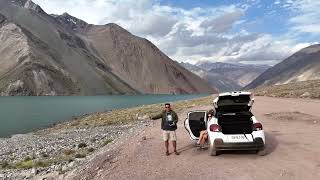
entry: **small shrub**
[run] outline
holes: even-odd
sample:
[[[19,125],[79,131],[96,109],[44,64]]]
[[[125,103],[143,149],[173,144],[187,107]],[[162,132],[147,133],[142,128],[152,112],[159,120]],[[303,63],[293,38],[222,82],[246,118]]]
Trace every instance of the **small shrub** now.
[[[4,169],[7,168],[9,168],[10,165],[9,164],[7,161],[2,161],[4,162],[0,162],[0,167]]]
[[[48,158],[50,156],[48,154],[44,153],[43,153],[40,155],[44,158]]]
[[[63,156],[65,157],[61,157],[59,160],[59,162],[65,161],[70,163],[70,162],[74,161],[74,157],[70,156]]]
[[[69,150],[64,150],[63,153],[68,156],[75,153],[75,151],[73,150],[67,149]]]
[[[90,148],[86,151],[90,152],[90,153],[95,151],[95,149],[91,147],[92,148]]]
[[[29,169],[33,168],[33,161],[31,160],[27,160],[29,161],[22,161],[15,164],[15,168],[24,169]]]
[[[112,139],[108,139],[106,140],[105,140],[103,144],[104,146],[109,144],[114,141]]]
[[[12,166],[10,166],[10,168],[23,169],[28,169],[42,167],[47,167],[57,162],[57,160],[53,159],[49,159],[51,160],[46,160],[42,161],[40,160],[34,161],[36,160],[22,161],[17,163]]]
[[[24,161],[27,162],[27,161],[31,161],[33,159],[29,156],[28,156],[24,158]]]
[[[80,121],[76,120],[72,122],[71,121],[71,126],[79,126],[80,125]]]
[[[81,158],[85,158],[86,156],[86,154],[81,154],[79,153],[75,155],[75,158],[79,158],[77,159]]]
[[[51,164],[50,163],[49,161],[38,161],[34,162],[34,165],[32,166],[37,167],[47,167]]]
[[[85,143],[80,143],[79,145],[78,143],[78,148],[83,148],[87,147],[87,144]]]

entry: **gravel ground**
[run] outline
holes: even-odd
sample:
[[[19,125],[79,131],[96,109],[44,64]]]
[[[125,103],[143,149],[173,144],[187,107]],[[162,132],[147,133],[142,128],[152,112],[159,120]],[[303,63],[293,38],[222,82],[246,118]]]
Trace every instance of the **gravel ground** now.
[[[59,158],[60,162],[55,162],[47,167],[40,167],[28,169],[0,169],[0,179],[30,179],[36,176],[45,176],[46,174],[59,173],[64,173],[73,169],[84,163],[98,152],[100,148],[113,146],[118,140],[129,134],[138,130],[142,127],[146,126],[149,123],[142,121],[139,121],[124,125],[109,126],[71,129],[56,131],[48,134],[40,133],[43,135],[38,135],[33,133],[16,135],[10,138],[4,138],[0,139],[0,158],[1,162],[7,162],[11,164],[16,164],[25,161],[26,158],[30,158],[34,161],[45,161]],[[74,153],[69,156],[69,159],[61,160],[62,157],[66,156],[65,151],[74,151]],[[73,157],[78,153],[86,153],[87,158],[77,158]],[[81,148],[77,147],[82,143],[84,143],[86,147]],[[94,152],[89,154],[88,149],[96,150]]]
[[[252,152],[226,152],[216,157],[209,156],[208,150],[200,150],[194,146],[195,143],[189,139],[189,135],[182,124],[188,110],[207,109],[211,107],[200,106],[186,109],[184,113],[179,113],[180,121],[178,125],[177,135],[178,139],[178,150],[182,153],[178,156],[172,153],[169,157],[165,156],[164,145],[161,137],[160,122],[156,121],[150,126],[141,130],[137,135],[133,136],[128,139],[124,139],[122,145],[111,151],[102,151],[100,155],[93,158],[87,163],[82,165],[80,169],[74,171],[61,179],[83,180],[90,179],[99,180],[110,179],[114,180],[121,179],[135,179],[139,180],[148,179],[188,179],[253,180],[257,179],[262,180],[278,179],[291,180],[299,180],[303,179],[312,180],[317,180],[320,176],[320,158],[319,154],[320,144],[320,123],[319,109],[320,105],[320,100],[300,99],[292,99],[261,97],[256,97],[256,99],[253,111],[257,119],[262,122],[266,135],[267,150],[267,155],[263,156],[259,156]]]

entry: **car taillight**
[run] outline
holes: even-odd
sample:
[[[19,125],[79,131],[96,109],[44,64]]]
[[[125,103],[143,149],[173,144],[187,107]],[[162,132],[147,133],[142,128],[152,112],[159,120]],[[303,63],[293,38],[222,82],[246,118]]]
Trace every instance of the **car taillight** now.
[[[221,127],[220,126],[216,124],[212,124],[211,126],[210,124],[210,131],[215,132],[220,132],[221,131]]]
[[[263,127],[261,123],[254,123],[253,125],[253,129],[256,131],[263,130]]]

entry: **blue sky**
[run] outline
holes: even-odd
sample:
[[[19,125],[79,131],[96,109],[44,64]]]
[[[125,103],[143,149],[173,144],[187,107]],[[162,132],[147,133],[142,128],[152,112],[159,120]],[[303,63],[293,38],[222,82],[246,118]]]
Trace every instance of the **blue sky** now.
[[[191,9],[195,7],[201,7],[214,6],[224,4],[228,3],[226,2],[228,1],[224,1],[206,0],[161,0],[160,3],[161,4],[163,5],[174,6],[180,7],[186,9]]]
[[[187,9],[191,9],[199,7],[203,8],[233,5],[240,7],[244,7],[247,5],[244,16],[240,19],[247,21],[240,26],[235,27],[235,31],[241,28],[245,28],[247,31],[255,33],[268,33],[272,34],[276,36],[280,36],[285,33],[289,31],[290,25],[288,22],[288,19],[298,13],[293,11],[285,4],[290,5],[285,1],[281,1],[263,0],[259,1],[255,0],[251,1],[237,0],[162,0],[158,2],[162,5],[180,7]]]
[[[156,45],[169,56],[173,59],[179,61],[194,63],[198,61],[215,61],[236,63],[265,64],[274,64],[279,62],[300,49],[319,42],[320,34],[320,14],[318,11],[320,8],[320,0],[314,0],[202,0],[57,0],[53,1],[47,0],[33,0],[49,13],[60,14],[67,12],[72,15],[93,24],[117,23],[134,34],[148,39]]]

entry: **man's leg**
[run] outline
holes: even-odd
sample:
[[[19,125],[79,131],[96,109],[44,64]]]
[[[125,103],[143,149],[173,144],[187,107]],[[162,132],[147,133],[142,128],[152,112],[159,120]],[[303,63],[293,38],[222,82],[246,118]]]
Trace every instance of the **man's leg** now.
[[[176,141],[172,141],[174,152],[176,152],[176,143],[177,145]]]
[[[175,154],[178,155],[180,154],[177,152],[177,142],[176,133],[174,130],[172,133],[171,131],[170,137],[173,145],[174,151]]]
[[[169,133],[167,131],[163,131],[163,139],[165,143],[166,153],[167,157],[169,154]]]
[[[181,154],[179,153],[178,153],[176,148],[177,146],[177,142],[176,141],[172,141],[173,146],[174,150],[174,153],[177,155]]]
[[[165,141],[166,155],[169,155],[169,141],[167,141],[169,140]]]

